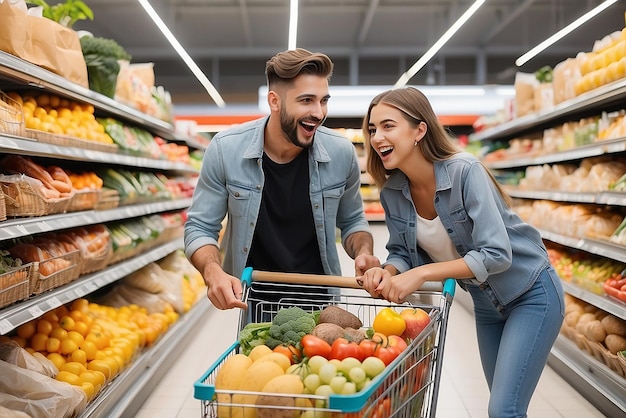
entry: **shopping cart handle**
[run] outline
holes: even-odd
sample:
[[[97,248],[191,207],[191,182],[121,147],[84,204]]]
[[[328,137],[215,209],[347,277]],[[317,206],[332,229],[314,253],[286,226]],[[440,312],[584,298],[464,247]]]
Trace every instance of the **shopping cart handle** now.
[[[293,273],[271,272],[254,270],[250,267],[246,267],[242,274],[241,281],[250,287],[253,280],[255,281],[281,283],[298,284],[304,284],[335,287],[360,289],[361,287],[356,281],[355,277]],[[449,278],[442,282],[426,282],[419,291],[430,291],[443,292],[444,295],[449,294],[453,297],[456,283],[454,279]]]
[[[356,281],[355,277],[338,276],[295,273],[271,272],[254,270],[250,267],[246,267],[242,274],[241,280],[249,287],[253,281],[296,284],[303,284],[334,287],[349,288],[361,288]]]

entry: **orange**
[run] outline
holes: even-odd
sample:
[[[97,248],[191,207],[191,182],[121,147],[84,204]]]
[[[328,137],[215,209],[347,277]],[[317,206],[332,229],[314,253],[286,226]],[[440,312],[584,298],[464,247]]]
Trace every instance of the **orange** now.
[[[108,362],[103,360],[91,360],[87,365],[87,369],[93,371],[97,371],[102,372],[107,380],[114,376],[114,375]]]
[[[78,349],[78,344],[73,340],[68,338],[66,339],[61,341],[60,352],[61,354],[68,355],[70,354],[77,349]]]
[[[69,316],[76,321],[80,321],[82,320],[83,314],[81,311],[76,310],[72,310],[69,312]]]
[[[68,361],[59,368],[60,371],[66,371],[78,376],[87,370],[86,366],[78,362],[72,361]]]
[[[68,332],[64,329],[59,326],[53,329],[50,334],[50,337],[59,338],[57,339],[62,340],[67,339],[68,335]]]
[[[80,381],[79,376],[75,374],[68,371],[62,370],[57,374],[55,378],[60,381],[68,383],[74,385],[80,385]]]
[[[70,306],[70,310],[73,311],[78,311],[84,314],[88,312],[89,308],[89,302],[88,300],[84,298],[80,298],[73,301]]]
[[[57,353],[60,351],[61,341],[58,339],[53,337],[49,337],[46,341],[46,351],[50,353]]]
[[[66,361],[64,357],[60,354],[55,352],[56,353],[49,353],[47,357],[57,368],[57,369],[61,369],[61,368],[65,363]]]
[[[74,331],[78,332],[81,336],[85,337],[89,331],[89,327],[85,322],[81,320],[82,321],[76,321]]]
[[[58,314],[54,311],[47,311],[43,316],[42,314],[41,319],[44,319],[48,321],[53,324],[54,324],[58,323],[59,319],[59,318]]]
[[[30,346],[35,350],[41,352],[46,351],[46,345],[48,338],[48,336],[44,334],[40,333],[36,333],[31,339],[30,342]]]
[[[85,339],[84,338],[80,333],[74,330],[70,331],[69,330],[67,338],[72,340],[77,343],[75,344],[78,346],[79,346],[83,343]]]
[[[37,332],[48,336],[51,332],[53,328],[53,327],[52,323],[45,319],[39,319],[37,322]]]
[[[90,382],[83,382],[78,385],[78,386],[82,387],[81,388],[85,393],[88,401],[92,399],[95,396],[96,392],[95,386]]]
[[[98,349],[93,341],[85,340],[79,347],[81,350],[85,352],[86,358],[88,360],[92,360],[96,358],[96,354]]]
[[[16,331],[17,335],[22,338],[27,339],[31,338],[37,331],[37,329],[36,324],[34,320],[32,320],[28,322],[19,326]]]
[[[102,386],[106,382],[106,378],[104,374],[100,371],[96,370],[89,370],[82,372],[79,376],[81,382],[88,382],[92,383],[95,387]]]
[[[87,360],[87,357],[86,352],[79,348],[75,350],[70,354],[69,359],[70,361],[77,362],[82,364],[86,364]]]
[[[62,328],[68,331],[70,331],[74,329],[75,325],[75,321],[69,314],[61,317],[59,324]]]

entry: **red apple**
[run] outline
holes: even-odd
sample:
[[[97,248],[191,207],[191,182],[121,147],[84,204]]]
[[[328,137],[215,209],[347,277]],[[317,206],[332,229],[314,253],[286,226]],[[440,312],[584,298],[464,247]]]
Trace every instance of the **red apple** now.
[[[406,326],[405,330],[402,336],[404,338],[413,339],[417,337],[422,331],[430,322],[430,318],[427,312],[420,308],[407,308],[400,311],[400,316],[405,320]]]

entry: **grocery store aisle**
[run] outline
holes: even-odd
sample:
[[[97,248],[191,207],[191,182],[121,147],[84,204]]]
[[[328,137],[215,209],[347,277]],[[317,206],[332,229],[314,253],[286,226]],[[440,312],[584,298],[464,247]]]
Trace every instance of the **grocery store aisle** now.
[[[193,398],[193,384],[235,340],[238,315],[237,311],[220,311],[212,309],[198,335],[175,362],[137,414],[136,418],[197,418],[200,414],[200,401]],[[452,307],[448,325],[448,333],[444,351],[443,369],[437,407],[437,418],[487,418],[487,407],[488,391],[480,365],[472,314],[467,311],[468,296],[458,287],[457,295]],[[550,368],[546,367],[529,409],[529,418],[604,418],[587,400],[571,387]],[[376,253],[383,261],[386,255],[385,245],[387,232],[384,224],[376,223],[373,227],[376,243]],[[350,259],[346,256],[344,260],[344,275],[353,275],[354,271]]]

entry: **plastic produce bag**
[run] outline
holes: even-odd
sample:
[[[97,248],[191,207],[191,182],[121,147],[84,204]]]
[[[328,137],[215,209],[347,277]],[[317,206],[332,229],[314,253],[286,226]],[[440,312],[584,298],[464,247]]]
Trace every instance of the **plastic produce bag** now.
[[[0,344],[0,359],[6,362],[53,378],[58,372],[57,366],[41,354],[37,352],[32,354],[18,345],[16,342],[11,340]]]
[[[34,418],[68,418],[76,415],[85,409],[87,401],[85,393],[79,388],[64,382],[58,381],[50,377],[8,363],[0,360],[0,406],[13,410],[24,412]]]

